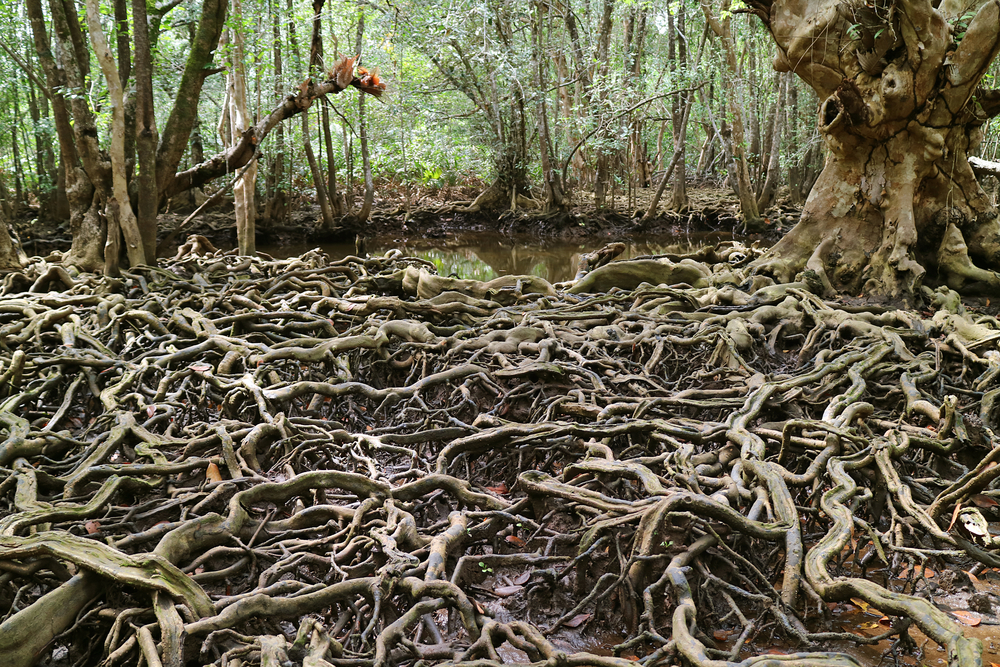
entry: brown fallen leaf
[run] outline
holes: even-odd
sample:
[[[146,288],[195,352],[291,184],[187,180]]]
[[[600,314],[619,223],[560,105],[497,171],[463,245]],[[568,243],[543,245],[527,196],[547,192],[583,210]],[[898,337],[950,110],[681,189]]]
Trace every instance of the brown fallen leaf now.
[[[572,628],[576,628],[582,625],[592,617],[592,614],[579,614],[562,624],[566,627]]]
[[[518,536],[513,535],[505,536],[505,541],[509,544],[520,548],[526,546],[526,541]]]
[[[955,523],[960,512],[962,506],[962,502],[956,503],[956,505],[952,514],[951,520],[948,527],[947,531],[951,531]]]
[[[1000,503],[991,497],[983,494],[976,494],[969,499],[979,508],[989,508],[998,506]]]
[[[731,630],[713,630],[713,636],[716,641],[724,641],[730,637],[733,634]]]
[[[219,482],[223,480],[222,475],[220,469],[214,462],[210,462],[206,469],[206,479],[211,482]]]
[[[85,528],[88,534],[94,534],[100,531],[102,525],[97,521],[90,520],[85,523]]]
[[[511,586],[503,586],[494,588],[493,592],[497,595],[501,597],[510,597],[514,595],[523,590],[523,586],[517,585],[513,585]]]
[[[971,627],[975,627],[981,624],[982,620],[981,615],[975,612],[960,610],[955,610],[950,612],[957,620],[966,625]]]
[[[526,571],[514,578],[513,582],[518,585],[522,585],[526,583],[530,580],[531,575],[531,571]]]
[[[509,493],[509,489],[505,483],[501,483],[500,485],[496,486],[488,486],[484,488],[499,495],[506,495]]]

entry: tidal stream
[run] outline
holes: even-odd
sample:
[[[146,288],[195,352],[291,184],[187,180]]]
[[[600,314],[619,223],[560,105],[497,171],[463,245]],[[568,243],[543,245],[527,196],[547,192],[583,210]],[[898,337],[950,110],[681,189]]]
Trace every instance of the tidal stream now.
[[[374,256],[398,248],[404,255],[423,258],[434,263],[440,275],[485,281],[504,275],[533,275],[544,278],[552,283],[574,279],[581,255],[599,248],[615,239],[595,237],[574,242],[558,241],[542,241],[532,236],[516,237],[479,233],[460,233],[447,238],[428,238],[416,237],[400,238],[382,237],[367,241],[367,252]],[[693,232],[669,236],[640,236],[626,241],[626,251],[617,259],[624,259],[675,252],[688,252],[695,248],[737,238],[732,232]],[[314,248],[317,244],[260,244],[258,250],[279,259],[295,256]],[[346,243],[318,244],[333,260],[355,254],[355,245]]]

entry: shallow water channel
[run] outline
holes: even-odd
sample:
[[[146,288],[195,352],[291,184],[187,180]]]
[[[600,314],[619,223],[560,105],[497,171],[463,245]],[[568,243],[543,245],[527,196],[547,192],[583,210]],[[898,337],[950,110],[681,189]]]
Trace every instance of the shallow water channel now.
[[[399,238],[383,237],[367,240],[367,252],[372,255],[379,255],[396,248],[408,255],[432,261],[441,275],[452,275],[466,279],[488,280],[505,275],[535,275],[554,282],[569,281],[575,276],[581,255],[599,248],[612,240],[596,237],[574,242],[540,240],[536,237],[513,237],[487,233],[459,233],[445,238],[429,238],[415,237]],[[687,252],[703,246],[737,238],[730,232],[693,233],[668,236],[639,236],[626,241],[626,250],[618,259],[626,259],[649,255]],[[256,249],[277,258],[295,256],[314,248],[317,244],[291,244],[275,245],[259,244]],[[318,245],[334,259],[355,254],[355,245],[346,243]]]

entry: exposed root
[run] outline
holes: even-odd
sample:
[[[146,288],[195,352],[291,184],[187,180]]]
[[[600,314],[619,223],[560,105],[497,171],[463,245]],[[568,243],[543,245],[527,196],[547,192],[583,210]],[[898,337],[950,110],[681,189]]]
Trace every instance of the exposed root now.
[[[391,665],[640,665],[855,667],[848,645],[893,640],[892,651],[920,653],[907,634],[911,623],[947,649],[950,666],[979,667],[983,647],[930,601],[916,566],[945,570],[1000,562],[986,524],[997,517],[987,501],[978,515],[968,510],[969,499],[1000,496],[995,436],[1000,324],[967,311],[953,291],[928,292],[933,314],[829,302],[820,247],[805,282],[778,284],[748,274],[756,251],[729,244],[688,256],[608,263],[585,274],[568,291],[529,275],[484,283],[439,277],[425,261],[398,256],[333,261],[318,251],[282,262],[234,256],[194,243],[174,260],[111,279],[66,272],[38,260],[0,285],[0,664],[28,667],[48,654],[73,665],[282,665],[380,667]],[[892,618],[893,626],[874,639],[831,628],[825,603],[857,598]],[[591,648],[566,649],[567,635],[613,646],[612,656]],[[776,638],[797,648],[790,656],[757,653]]]

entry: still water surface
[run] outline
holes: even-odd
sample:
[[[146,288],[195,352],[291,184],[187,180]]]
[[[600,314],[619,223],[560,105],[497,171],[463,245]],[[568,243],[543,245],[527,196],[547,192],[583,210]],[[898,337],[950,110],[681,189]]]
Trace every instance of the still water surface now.
[[[406,255],[425,259],[433,263],[441,275],[454,275],[467,279],[488,280],[505,275],[535,275],[554,282],[569,281],[575,276],[581,255],[599,248],[610,241],[592,237],[578,242],[548,241],[529,236],[515,237],[484,233],[463,233],[445,238],[376,238],[367,240],[367,249],[370,255],[379,255],[396,248]],[[693,233],[664,236],[638,236],[626,241],[626,250],[618,259],[626,259],[649,255],[688,252],[700,247],[737,238],[730,232]],[[258,244],[257,249],[278,258],[299,255],[317,246],[305,244],[268,245]],[[335,259],[355,254],[354,244],[319,244],[320,248]]]

